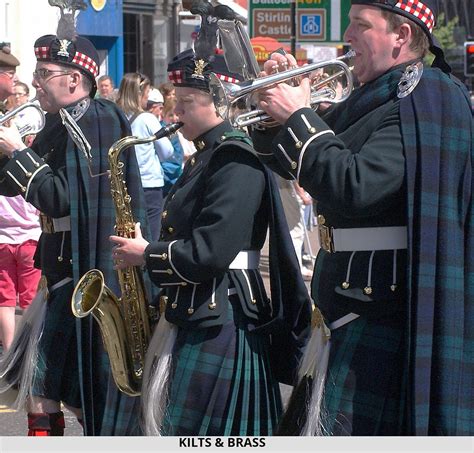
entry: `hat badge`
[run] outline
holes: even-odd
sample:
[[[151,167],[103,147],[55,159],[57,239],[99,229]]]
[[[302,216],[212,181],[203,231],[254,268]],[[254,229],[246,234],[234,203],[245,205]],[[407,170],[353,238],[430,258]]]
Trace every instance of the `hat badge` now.
[[[60,47],[57,53],[57,55],[69,58],[70,54],[69,53],[68,48],[71,43],[72,42],[66,39],[60,39],[59,42]]]
[[[192,75],[193,78],[198,78],[204,80],[204,76],[203,73],[207,63],[205,60],[201,59],[197,60],[195,60],[195,67],[194,71]]]

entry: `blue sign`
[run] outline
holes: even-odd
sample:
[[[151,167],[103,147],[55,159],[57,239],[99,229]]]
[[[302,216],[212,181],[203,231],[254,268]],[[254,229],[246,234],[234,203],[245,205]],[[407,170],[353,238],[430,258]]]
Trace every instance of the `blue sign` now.
[[[118,37],[123,35],[123,0],[110,0],[106,2],[104,7],[99,12],[90,6],[83,11],[80,12],[77,19],[77,30],[80,35],[111,37]]]
[[[321,14],[306,14],[301,11],[300,18],[300,35],[304,40],[304,37],[322,37],[324,32],[323,22],[323,18]]]

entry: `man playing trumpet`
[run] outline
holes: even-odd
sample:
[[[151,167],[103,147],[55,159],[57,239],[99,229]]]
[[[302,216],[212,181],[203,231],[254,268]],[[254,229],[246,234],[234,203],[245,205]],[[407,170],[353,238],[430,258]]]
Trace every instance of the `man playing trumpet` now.
[[[349,25],[344,38],[356,52],[353,72],[362,84],[346,102],[330,109],[322,118],[309,108],[309,79],[304,79],[296,88],[284,83],[259,91],[259,106],[282,125],[269,148],[267,139],[271,132],[254,132],[255,146],[266,158],[278,172],[296,180],[316,200],[321,244],[312,285],[313,296],[331,331],[331,348],[322,405],[318,421],[306,414],[288,414],[282,425],[282,431],[289,434],[372,435],[473,435],[473,386],[472,321],[474,246],[472,188],[473,121],[466,89],[453,77],[432,34],[437,12],[434,0],[352,0]],[[296,63],[291,55],[274,54],[264,65],[268,75],[276,68]],[[433,69],[423,65],[422,60],[429,49],[436,55]],[[307,370],[307,376],[317,376],[315,369]],[[309,395],[310,407],[317,404]]]

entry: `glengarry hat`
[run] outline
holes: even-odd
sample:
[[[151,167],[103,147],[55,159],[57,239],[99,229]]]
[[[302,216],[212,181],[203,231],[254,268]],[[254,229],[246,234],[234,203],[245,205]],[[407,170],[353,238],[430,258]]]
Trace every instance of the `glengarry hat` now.
[[[432,65],[438,67],[445,72],[449,72],[452,70],[445,60],[443,51],[439,43],[433,34],[433,30],[436,24],[438,13],[438,0],[351,0],[351,4],[362,4],[381,8],[388,11],[404,16],[416,23],[421,27],[429,39],[430,45],[430,51],[435,55],[435,59]]]
[[[5,43],[0,43],[0,67],[7,68],[11,68],[13,69],[17,67],[20,63],[18,59],[11,54],[11,50],[9,45]]]
[[[38,62],[48,62],[72,67],[78,69],[89,78],[92,84],[92,89],[89,94],[92,98],[97,91],[96,78],[99,73],[100,62],[97,50],[91,41],[77,34],[76,27],[76,21],[77,13],[87,8],[87,5],[84,0],[48,0],[49,4],[59,8],[60,12],[60,17],[57,26],[57,30],[55,35],[51,34],[45,35],[36,40],[34,47],[36,58]]]
[[[76,36],[73,40],[65,39],[60,39],[55,35],[44,35],[35,41],[34,48],[37,61],[54,63],[73,67],[82,71],[90,79],[94,87],[96,83],[95,80],[99,73],[100,60],[94,45],[87,39],[81,36]]]
[[[197,57],[191,48],[181,53],[172,59],[168,66],[168,76],[170,81],[176,86],[195,88],[204,91],[209,92],[209,77],[210,73],[215,73],[220,80],[235,83],[242,80],[242,75],[234,73],[229,70],[222,54],[216,53],[210,56],[207,60]]]

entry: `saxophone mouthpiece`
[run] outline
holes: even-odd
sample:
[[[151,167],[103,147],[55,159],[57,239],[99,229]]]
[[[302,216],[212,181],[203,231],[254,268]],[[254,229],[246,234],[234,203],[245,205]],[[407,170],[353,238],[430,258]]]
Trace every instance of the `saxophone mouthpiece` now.
[[[160,139],[164,137],[168,137],[174,133],[180,128],[183,126],[183,122],[176,122],[178,123],[173,123],[168,125],[164,127],[154,134],[156,140]]]

